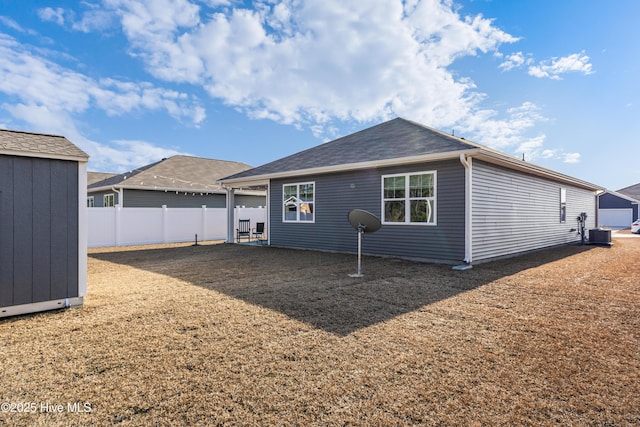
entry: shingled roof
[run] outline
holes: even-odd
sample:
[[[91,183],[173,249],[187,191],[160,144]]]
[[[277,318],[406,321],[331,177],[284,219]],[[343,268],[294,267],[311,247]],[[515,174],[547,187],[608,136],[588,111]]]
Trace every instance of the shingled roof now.
[[[271,179],[327,173],[360,169],[458,158],[462,156],[468,156],[516,170],[579,186],[591,190],[602,190],[602,187],[524,161],[489,147],[401,118],[396,118],[343,137],[294,154],[258,167],[231,175],[220,180],[227,185],[240,186],[263,185]]]
[[[402,118],[396,118],[391,120],[343,137],[272,162],[225,178],[230,179],[243,178],[299,170],[361,163],[428,154],[446,153],[477,148],[478,145]]]
[[[222,191],[223,188],[218,181],[222,177],[252,168],[248,164],[237,162],[202,158],[181,155],[177,155],[121,174],[111,176],[88,186],[89,193],[112,187],[158,190],[217,191]]]
[[[617,190],[617,193],[620,193],[629,197],[636,200],[640,200],[640,183],[634,185],[623,188],[619,190]]]
[[[3,154],[62,159],[86,161],[89,156],[63,136],[35,133],[20,131],[0,129],[0,153]]]

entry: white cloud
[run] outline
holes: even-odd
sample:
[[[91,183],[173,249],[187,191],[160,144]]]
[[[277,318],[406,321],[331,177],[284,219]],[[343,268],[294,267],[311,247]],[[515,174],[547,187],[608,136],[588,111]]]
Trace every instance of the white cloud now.
[[[515,68],[519,68],[526,64],[530,64],[533,60],[527,57],[521,52],[519,52],[509,55],[507,55],[505,61],[499,65],[499,68],[505,71],[509,71]]]
[[[579,153],[565,153],[564,156],[564,162],[567,163],[579,163],[580,161],[581,154]]]
[[[103,110],[110,115],[121,115],[134,112],[155,111],[164,111],[180,121],[186,121],[196,126],[205,119],[205,111],[196,99],[184,93],[157,87],[148,82],[128,82],[112,79],[97,80],[59,65],[36,53],[7,36],[0,34],[0,56],[4,59],[0,63],[0,92],[17,101],[3,103],[0,107],[6,111],[15,119],[27,124],[31,130],[65,135],[94,157],[92,164],[113,164],[113,159],[118,159],[121,164],[127,164],[132,150],[113,149],[90,140],[79,131],[77,122],[79,115],[93,109]],[[106,153],[110,153],[110,159],[100,158]]]
[[[58,7],[59,8],[45,7],[46,8],[41,8],[36,11],[41,20],[48,22],[53,22],[59,25],[64,25],[65,21],[65,9]]]
[[[109,0],[108,4],[120,18],[123,31],[130,41],[133,54],[144,61],[149,72],[159,79],[202,85],[213,96],[253,117],[266,118],[283,123],[317,129],[334,120],[378,121],[396,115],[414,118],[436,127],[448,126],[465,119],[478,108],[482,95],[474,92],[474,83],[464,77],[457,77],[447,69],[457,58],[495,50],[502,44],[518,40],[492,25],[492,21],[481,16],[461,17],[450,2],[429,0],[409,2],[389,1],[346,2],[339,0],[282,1],[275,4],[269,1],[253,2],[254,10],[231,7],[206,13],[187,1],[131,1]]]
[[[119,25],[129,44],[128,52],[143,63],[150,74],[159,80],[202,87],[213,97],[253,118],[263,118],[311,130],[318,137],[334,136],[339,122],[355,121],[365,123],[401,116],[443,129],[454,127],[466,132],[465,136],[494,147],[503,149],[522,146],[536,152],[542,150],[543,135],[527,135],[543,118],[535,104],[527,103],[501,111],[484,107],[487,96],[479,90],[471,79],[453,69],[456,60],[462,57],[490,53],[500,58],[499,47],[519,40],[504,32],[483,16],[463,16],[452,0],[375,0],[356,2],[337,0],[255,0],[250,11],[238,0],[209,0],[197,3],[189,0],[103,0],[92,5],[82,4],[86,10],[78,21],[74,12],[50,8],[41,9],[41,18],[63,24],[77,31],[97,31]],[[198,123],[204,119],[205,112],[198,102],[181,93],[170,91],[148,83],[133,83],[107,78],[97,81],[36,56],[33,65],[45,73],[39,80],[25,69],[11,82],[0,82],[0,90],[21,97],[10,85],[23,85],[16,78],[36,79],[36,86],[21,103],[54,108],[53,98],[60,97],[60,105],[69,115],[99,107],[113,116],[134,110],[163,110],[180,119]],[[506,71],[519,67],[538,67],[552,79],[567,71],[591,71],[587,56],[582,53],[571,62],[571,56],[542,62],[534,66],[532,57],[519,52],[506,57],[500,68]],[[53,86],[65,88],[64,93],[56,93]]]
[[[529,67],[528,71],[529,75],[540,78],[548,78],[556,80],[561,80],[561,75],[571,72],[577,72],[586,75],[593,74],[592,65],[589,61],[589,57],[583,52],[567,55],[566,57],[554,58],[548,60],[542,61],[537,65]]]

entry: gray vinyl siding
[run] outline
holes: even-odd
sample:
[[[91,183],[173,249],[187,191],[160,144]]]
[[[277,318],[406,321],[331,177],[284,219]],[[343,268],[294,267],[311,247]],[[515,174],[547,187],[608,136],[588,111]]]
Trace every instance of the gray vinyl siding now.
[[[224,208],[226,204],[226,194],[207,194],[178,192],[178,194],[174,191],[132,190],[124,189],[124,207],[161,207],[165,205],[170,208],[200,208],[203,204],[210,208]]]
[[[165,191],[145,190],[124,189],[124,207],[161,207],[165,205],[169,208],[200,208],[203,204],[210,208],[226,208],[226,194],[206,194],[186,192]],[[251,207],[265,206],[266,202],[266,196],[241,195],[236,194],[234,200],[236,205]],[[103,207],[103,196],[106,194],[115,194],[115,203],[119,204],[119,196],[117,192],[109,191],[90,193],[88,196],[94,196],[94,207]]]
[[[448,263],[458,263],[464,258],[464,170],[459,161],[447,161],[378,169],[371,169],[349,172],[273,180],[270,184],[270,244],[277,246],[353,253],[357,252],[357,233],[347,221],[348,212],[355,208],[367,210],[381,218],[381,195],[382,175],[428,171],[437,171],[437,225],[383,225],[378,232],[364,235],[362,250],[364,254],[380,255]],[[283,184],[315,181],[315,223],[282,223],[283,211]]]
[[[78,296],[78,202],[78,163],[71,161],[45,159],[14,156],[0,156],[0,306],[4,307],[41,302]]]
[[[595,226],[596,208],[595,192],[574,187],[478,161],[474,159],[472,168],[473,172],[472,179],[473,199],[472,204],[473,262],[579,241],[580,237],[575,230],[579,227],[576,218],[583,212],[587,213],[586,230]],[[566,223],[560,223],[560,188],[565,188],[567,196],[566,207]]]

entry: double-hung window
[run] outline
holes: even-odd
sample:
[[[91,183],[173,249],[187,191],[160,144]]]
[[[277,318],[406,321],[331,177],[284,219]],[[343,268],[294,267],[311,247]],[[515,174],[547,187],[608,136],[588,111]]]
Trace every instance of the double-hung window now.
[[[405,174],[382,175],[382,201],[383,223],[392,224],[413,224],[436,225],[436,171]]]
[[[103,207],[114,207],[115,205],[115,197],[113,193],[109,193],[111,194],[107,194],[103,195]]]
[[[287,184],[283,185],[283,222],[315,222],[315,211],[314,207],[315,197],[315,182],[306,182],[304,183]]]

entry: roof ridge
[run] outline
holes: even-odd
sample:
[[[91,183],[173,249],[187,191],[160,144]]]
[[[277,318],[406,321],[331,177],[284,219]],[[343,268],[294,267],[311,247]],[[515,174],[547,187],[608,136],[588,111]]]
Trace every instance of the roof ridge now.
[[[35,135],[51,137],[64,138],[66,139],[66,137],[62,135],[38,132],[19,130],[0,128],[0,131],[7,132],[26,134],[31,135]]]

